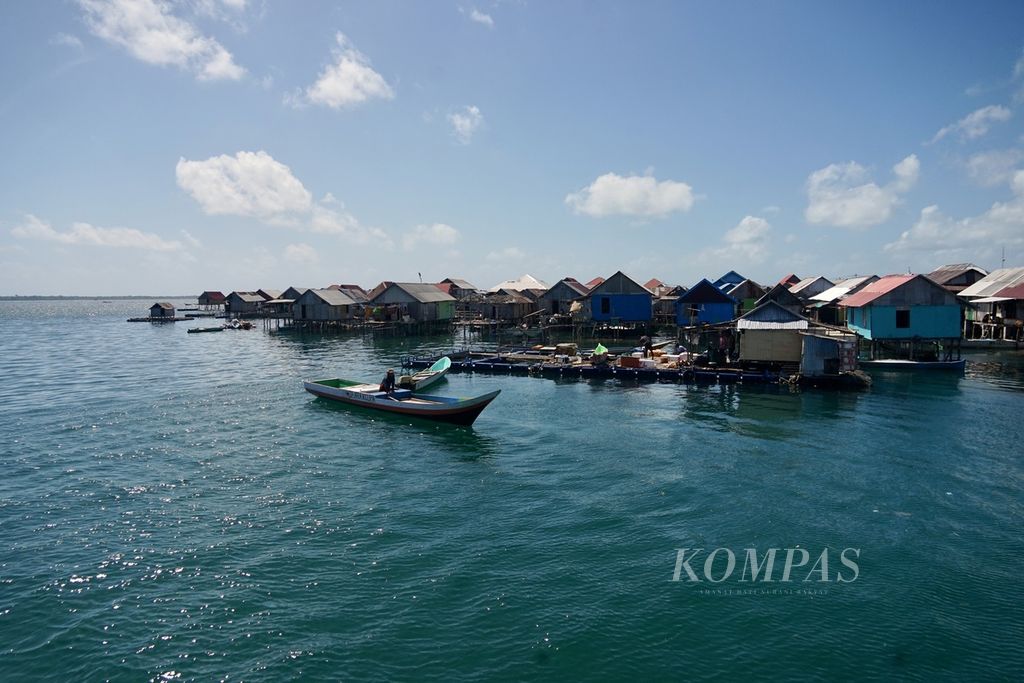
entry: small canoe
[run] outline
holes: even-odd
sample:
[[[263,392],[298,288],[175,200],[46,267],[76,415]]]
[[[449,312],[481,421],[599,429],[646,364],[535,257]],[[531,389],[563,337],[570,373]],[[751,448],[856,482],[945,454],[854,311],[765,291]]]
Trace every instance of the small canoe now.
[[[441,358],[429,367],[418,372],[412,375],[405,375],[400,378],[398,384],[400,388],[405,388],[410,389],[415,392],[420,392],[441,380],[447,373],[451,366],[451,359],[446,356]]]
[[[875,370],[949,370],[961,372],[965,370],[966,359],[951,361],[914,361],[902,359],[883,359],[881,360],[865,360],[859,361],[859,365],[863,368]]]
[[[304,389],[318,397],[335,401],[345,404],[397,414],[462,425],[471,425],[488,404],[499,394],[500,390],[469,398],[456,398],[417,394],[408,389],[397,389],[390,395],[379,390],[379,385],[343,379],[325,379],[304,382]]]
[[[197,333],[220,332],[224,330],[223,326],[219,326],[215,327],[194,327],[187,330],[188,333]]]

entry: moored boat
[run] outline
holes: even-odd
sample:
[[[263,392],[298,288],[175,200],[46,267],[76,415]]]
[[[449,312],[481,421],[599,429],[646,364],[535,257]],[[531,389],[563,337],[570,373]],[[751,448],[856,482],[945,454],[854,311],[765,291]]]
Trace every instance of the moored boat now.
[[[420,392],[444,378],[451,366],[451,358],[444,356],[427,368],[419,371],[412,375],[404,375],[399,379],[398,386],[402,388],[410,389],[415,392]]]
[[[218,326],[214,327],[194,327],[187,330],[188,333],[201,333],[220,332],[224,330],[223,326]]]
[[[318,397],[356,406],[397,414],[462,425],[471,425],[483,410],[501,391],[497,390],[476,397],[460,398],[415,394],[409,389],[396,389],[390,394],[379,390],[379,385],[337,378],[303,382],[305,389]]]

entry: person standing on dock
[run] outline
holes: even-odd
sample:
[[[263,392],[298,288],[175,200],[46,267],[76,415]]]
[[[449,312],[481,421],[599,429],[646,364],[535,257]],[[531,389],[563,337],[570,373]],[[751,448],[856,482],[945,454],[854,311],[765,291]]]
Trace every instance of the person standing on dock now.
[[[640,345],[643,350],[643,358],[650,358],[652,353],[652,343],[650,337],[647,335],[643,335],[640,339]]]

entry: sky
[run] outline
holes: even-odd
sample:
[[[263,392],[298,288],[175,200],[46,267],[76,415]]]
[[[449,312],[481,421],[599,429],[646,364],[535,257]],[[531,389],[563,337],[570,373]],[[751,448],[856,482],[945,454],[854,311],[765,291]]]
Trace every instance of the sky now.
[[[223,0],[41,0],[0,5],[0,295],[196,294],[205,290],[245,290],[463,278],[483,289],[526,272],[551,284],[566,275],[585,281],[621,270],[642,283],[651,278],[688,286],[732,269],[765,285],[791,273],[831,277],[929,271],[945,263],[971,262],[989,269],[1024,264],[1024,2],[904,2],[499,0],[471,2]]]

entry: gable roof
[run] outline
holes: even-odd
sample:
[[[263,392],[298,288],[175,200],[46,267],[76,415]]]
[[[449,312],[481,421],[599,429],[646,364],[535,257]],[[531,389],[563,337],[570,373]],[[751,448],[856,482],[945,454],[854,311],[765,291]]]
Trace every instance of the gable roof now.
[[[750,279],[746,279],[742,282],[728,289],[727,293],[735,299],[759,298],[764,295],[765,291],[762,286]]]
[[[599,294],[645,294],[650,295],[651,291],[621,271],[618,271],[590,291],[590,295]]]
[[[989,274],[985,270],[971,263],[960,263],[943,265],[926,275],[938,284],[943,285],[952,280],[973,270],[979,272],[983,276]]]
[[[730,270],[719,278],[712,284],[715,286],[721,288],[725,285],[729,284],[734,285],[738,284],[746,279],[746,278],[738,273],[734,270]]]
[[[800,278],[796,275],[794,273],[790,273],[779,280],[778,284],[784,284],[788,286],[794,285],[800,282]]]
[[[306,291],[299,299],[305,298],[308,296],[313,296],[330,305],[335,306],[350,306],[359,303],[353,299],[345,292],[341,290],[332,288],[326,288],[324,289],[311,289]]]
[[[652,291],[657,288],[664,285],[664,283],[656,278],[653,278],[646,282],[643,286],[647,289]]]
[[[770,301],[774,301],[783,306],[794,306],[803,307],[803,302],[790,291],[788,286],[781,281],[773,287],[763,296],[755,302],[755,306],[759,306],[764,303]]]
[[[832,287],[822,292],[811,297],[811,301],[826,303],[831,303],[858,291],[868,284],[879,279],[877,275],[871,275],[844,279],[838,282]]]
[[[158,302],[151,305],[150,309],[156,308],[160,308],[164,310],[174,310],[175,307],[169,302]]]
[[[260,288],[256,293],[262,296],[265,300],[278,299],[280,298],[282,292],[278,290],[272,289],[268,289]]]
[[[549,285],[539,280],[528,274],[525,274],[516,279],[504,281],[490,288],[487,292],[496,292],[502,289],[521,291],[528,289],[540,289],[545,290],[549,289]]]
[[[807,290],[821,287],[823,291],[835,285],[834,283],[822,276],[815,276],[803,279],[790,287],[790,292],[794,294],[799,295]]]
[[[241,291],[230,292],[228,298],[233,296],[240,299],[243,303],[261,303],[267,299],[255,292]]]
[[[961,291],[958,296],[969,298],[977,298],[994,296],[1001,290],[1024,283],[1024,267],[1014,267],[994,270],[982,279]]]
[[[598,276],[589,281],[585,285],[590,291],[604,282],[604,277]]]
[[[951,301],[955,301],[954,295],[950,293],[932,280],[923,275],[917,274],[898,274],[885,276],[876,281],[869,284],[856,293],[839,302],[839,305],[849,307],[860,307],[872,304],[888,294],[904,286],[913,281],[921,281],[949,297]]]
[[[737,329],[758,329],[762,330],[797,329],[808,329],[810,323],[806,317],[795,313],[774,301],[767,301],[740,317],[737,322]]]
[[[477,288],[466,280],[457,278],[445,278],[441,283],[447,283],[454,286],[459,289],[476,290]]]
[[[681,295],[677,301],[681,303],[735,303],[735,299],[722,291],[705,278]]]
[[[393,282],[380,293],[378,297],[391,288],[398,288],[420,303],[432,303],[450,301],[455,301],[454,297],[438,289],[434,284],[424,283],[401,283]]]

